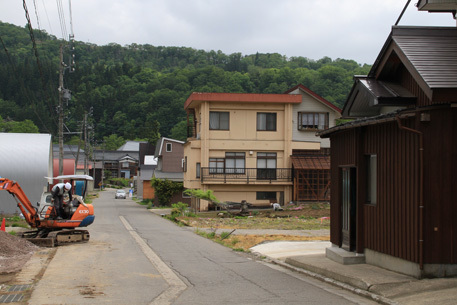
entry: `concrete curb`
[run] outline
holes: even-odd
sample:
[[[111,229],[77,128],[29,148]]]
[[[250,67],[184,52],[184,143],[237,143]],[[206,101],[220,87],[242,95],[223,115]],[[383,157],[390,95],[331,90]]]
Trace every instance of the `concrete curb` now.
[[[382,296],[363,289],[357,288],[351,285],[326,276],[321,274],[316,273],[308,270],[293,266],[285,262],[275,259],[268,258],[268,261],[275,264],[296,272],[306,275],[324,282],[367,298],[377,302],[384,305],[398,305],[398,303]]]

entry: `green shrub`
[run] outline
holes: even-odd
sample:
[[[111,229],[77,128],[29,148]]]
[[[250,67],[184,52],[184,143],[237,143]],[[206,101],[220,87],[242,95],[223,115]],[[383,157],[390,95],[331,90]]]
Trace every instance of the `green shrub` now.
[[[157,197],[160,206],[170,206],[170,202],[173,195],[183,190],[183,183],[181,182],[176,182],[166,179],[162,179],[152,178],[151,182],[151,186],[155,189],[155,193]]]

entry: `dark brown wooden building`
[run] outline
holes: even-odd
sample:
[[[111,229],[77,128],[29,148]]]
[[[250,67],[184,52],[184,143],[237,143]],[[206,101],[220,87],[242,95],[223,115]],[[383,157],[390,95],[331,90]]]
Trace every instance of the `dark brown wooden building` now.
[[[355,120],[319,133],[322,137],[331,139],[331,243],[346,250],[365,254],[366,262],[399,272],[419,277],[457,276],[457,28],[425,27],[394,27],[373,66],[368,76],[356,76],[354,84],[343,110],[343,118],[355,118]]]

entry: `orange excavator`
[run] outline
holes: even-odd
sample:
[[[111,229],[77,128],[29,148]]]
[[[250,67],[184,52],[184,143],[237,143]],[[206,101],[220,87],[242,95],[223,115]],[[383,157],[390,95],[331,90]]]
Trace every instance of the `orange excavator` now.
[[[0,190],[6,190],[14,197],[27,223],[35,230],[23,232],[18,235],[40,246],[52,247],[63,244],[78,242],[87,242],[90,237],[88,230],[75,229],[81,227],[85,227],[93,223],[95,216],[92,204],[86,204],[83,200],[83,196],[73,195],[73,200],[64,202],[64,217],[61,219],[57,219],[54,204],[46,204],[42,206],[40,211],[32,205],[19,184],[15,181],[5,178],[0,178]],[[78,179],[93,180],[92,177],[84,175],[73,175],[71,176],[64,176],[54,177],[56,179],[64,177]],[[87,187],[84,187],[84,196]]]

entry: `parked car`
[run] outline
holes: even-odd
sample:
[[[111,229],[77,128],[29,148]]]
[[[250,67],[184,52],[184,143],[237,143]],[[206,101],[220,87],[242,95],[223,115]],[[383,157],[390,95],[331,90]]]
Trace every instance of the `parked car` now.
[[[115,195],[115,199],[126,199],[126,192],[123,190],[117,190]]]

